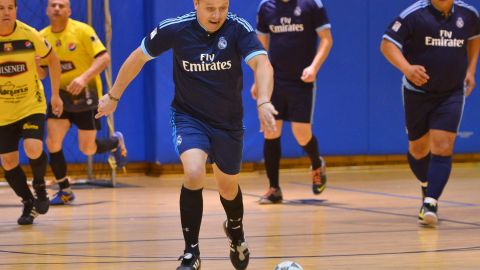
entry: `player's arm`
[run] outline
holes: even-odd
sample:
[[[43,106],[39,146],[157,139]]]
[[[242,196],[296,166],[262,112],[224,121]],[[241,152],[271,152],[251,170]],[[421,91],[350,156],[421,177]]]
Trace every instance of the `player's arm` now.
[[[106,116],[114,112],[117,106],[118,102],[122,95],[125,90],[131,82],[136,77],[143,67],[151,58],[144,54],[144,53],[140,47],[131,53],[121,67],[118,74],[114,84],[108,93],[101,98],[99,102],[98,108],[98,112],[95,117],[99,118],[102,116]]]
[[[103,71],[109,65],[111,60],[109,54],[105,51],[97,56],[95,58],[90,67],[83,73],[78,77],[73,80],[67,85],[66,90],[73,94],[73,95],[77,95],[81,93],[92,79],[93,79]]]
[[[257,32],[257,35],[258,39],[266,51],[268,51],[269,47],[270,35],[268,34],[258,34]],[[252,98],[255,100],[257,100],[257,87],[255,81],[254,82],[250,90]]]
[[[55,52],[52,49],[48,55],[47,55],[45,59],[48,65],[51,84],[51,100],[52,110],[55,115],[60,116],[63,111],[63,103],[60,97],[59,92],[60,84],[61,68],[59,60]]]
[[[466,90],[465,96],[469,96],[476,85],[475,77],[476,69],[476,68],[478,61],[480,45],[480,37],[476,38],[468,41],[467,45],[468,63],[468,67],[465,80]]]
[[[45,79],[48,73],[48,70],[41,65],[41,57],[39,56],[35,56],[35,60],[36,64],[37,72],[41,80]]]
[[[308,67],[304,69],[301,78],[301,80],[305,82],[311,82],[315,81],[318,72],[323,64],[327,58],[333,45],[333,40],[331,30],[327,28],[322,30],[316,33],[320,37],[320,42],[317,49],[317,52],[312,62]]]
[[[276,124],[275,120],[274,115],[278,114],[273,105],[271,104],[270,99],[273,89],[273,69],[268,59],[267,55],[261,54],[250,59],[247,63],[253,71],[256,84],[257,88],[257,106],[261,127],[262,132],[265,128],[270,131],[276,131]]]
[[[422,66],[418,65],[411,65],[404,56],[402,52],[399,47],[389,40],[383,38],[381,44],[380,49],[382,53],[389,62],[403,73],[407,79],[414,83],[415,85],[420,86],[426,83],[429,79],[426,69]]]

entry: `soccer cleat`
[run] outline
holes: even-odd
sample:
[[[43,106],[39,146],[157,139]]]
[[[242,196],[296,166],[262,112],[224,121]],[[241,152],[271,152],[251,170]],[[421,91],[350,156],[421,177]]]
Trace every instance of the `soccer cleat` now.
[[[230,259],[232,264],[236,270],[242,270],[246,269],[249,263],[249,257],[250,253],[249,252],[248,245],[244,238],[238,240],[234,240],[229,232],[227,219],[223,224],[223,228],[226,235],[228,237],[230,249]]]
[[[73,192],[67,192],[63,190],[59,190],[54,196],[54,197],[50,202],[51,205],[62,205],[69,204],[73,201],[75,200],[75,196]]]
[[[320,194],[325,190],[327,181],[326,168],[326,163],[323,157],[319,157],[321,161],[321,167],[318,168],[314,170],[312,170],[312,190],[315,195],[319,195]]]
[[[191,253],[186,253],[184,254],[178,258],[178,260],[182,260],[181,264],[175,269],[178,270],[199,270],[201,267],[201,262],[200,257]]]
[[[418,222],[422,225],[431,227],[435,227],[438,222],[438,216],[437,214],[438,206],[436,205],[424,202],[420,210],[418,217]]]
[[[41,184],[39,185],[35,185],[34,188],[36,196],[36,199],[34,200],[34,204],[36,211],[40,214],[44,214],[48,212],[50,204],[50,200],[47,193],[45,184]]]
[[[28,199],[30,200],[26,200],[22,201],[22,202],[24,206],[22,214],[16,222],[20,225],[28,225],[33,224],[34,219],[38,216],[38,214],[35,208],[34,203],[34,199]]]
[[[281,203],[283,199],[282,192],[280,188],[278,188],[270,187],[268,191],[259,199],[259,204],[270,204]]]
[[[127,151],[123,134],[121,132],[117,131],[112,135],[117,138],[118,138],[118,146],[113,152],[116,164],[116,167],[121,168],[125,167],[127,163]]]

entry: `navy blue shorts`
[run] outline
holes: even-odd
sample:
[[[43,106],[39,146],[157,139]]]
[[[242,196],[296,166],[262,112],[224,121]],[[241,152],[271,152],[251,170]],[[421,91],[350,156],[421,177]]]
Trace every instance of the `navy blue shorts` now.
[[[214,128],[206,123],[186,114],[176,112],[172,110],[171,116],[172,134],[174,146],[179,156],[184,152],[191,149],[200,149],[207,153],[209,158],[208,161],[216,164],[221,171],[230,175],[237,175],[240,171],[242,158],[244,130],[226,130]]]
[[[18,151],[18,145],[21,138],[26,139],[37,139],[43,141],[44,136],[45,122],[45,114],[33,114],[22,119],[18,121],[4,126],[0,126],[0,154],[3,154]]]
[[[275,118],[280,120],[303,123],[311,123],[313,120],[313,116],[315,101],[315,94],[316,90],[313,83],[306,83],[299,81],[289,82],[275,79],[274,85],[274,89],[272,94],[271,101],[278,113]]]
[[[408,138],[411,142],[419,139],[432,129],[447,131],[457,133],[462,117],[465,101],[464,95],[463,91],[457,91],[448,95],[435,95],[415,92],[404,88],[403,93],[406,124]]]

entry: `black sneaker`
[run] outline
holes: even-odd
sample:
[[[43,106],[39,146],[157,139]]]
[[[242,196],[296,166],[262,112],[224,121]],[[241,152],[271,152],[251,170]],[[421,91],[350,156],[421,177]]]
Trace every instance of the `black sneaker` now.
[[[223,224],[223,228],[226,235],[228,237],[230,249],[230,259],[232,264],[236,270],[242,270],[246,269],[249,263],[249,257],[250,253],[249,252],[248,245],[244,238],[237,240],[232,239],[228,226],[228,221],[226,220]]]
[[[201,261],[199,257],[191,253],[186,253],[184,254],[178,258],[178,260],[182,260],[181,264],[175,269],[178,270],[200,270],[201,266]]]
[[[270,187],[268,191],[259,199],[258,203],[261,204],[270,204],[281,203],[283,199],[282,192],[280,188],[278,188]]]
[[[321,167],[318,168],[314,170],[312,170],[312,190],[315,195],[319,195],[320,194],[325,190],[327,182],[326,165],[326,163],[323,157],[319,157],[321,161]]]
[[[428,203],[424,202],[420,210],[418,217],[418,222],[422,225],[431,227],[435,227],[438,222],[438,217],[437,213],[438,207],[439,206]]]
[[[28,199],[30,200],[26,200],[22,201],[22,202],[24,206],[22,215],[21,215],[17,221],[18,225],[28,225],[33,224],[34,219],[38,216],[38,214],[35,208],[33,199]]]
[[[40,214],[44,214],[48,212],[50,204],[50,200],[47,193],[45,183],[42,184],[34,186],[35,194],[36,194],[36,198],[34,201],[35,208],[39,215]]]

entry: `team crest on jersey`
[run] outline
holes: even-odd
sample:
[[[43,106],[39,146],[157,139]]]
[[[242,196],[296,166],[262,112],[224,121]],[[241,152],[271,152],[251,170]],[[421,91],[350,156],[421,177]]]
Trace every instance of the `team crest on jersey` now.
[[[462,18],[460,17],[459,17],[456,22],[456,26],[459,28],[463,28],[464,26],[464,22]]]
[[[5,52],[9,52],[13,51],[13,47],[12,43],[4,43],[4,48],[3,48]]]
[[[63,46],[62,45],[62,44],[61,40],[56,40],[55,45],[57,47]]]
[[[218,46],[219,49],[224,49],[226,48],[228,44],[226,39],[224,37],[220,37],[219,39]]]
[[[76,44],[74,43],[70,43],[68,46],[68,50],[70,51],[74,51],[76,48]]]
[[[297,6],[294,11],[294,15],[296,16],[300,16],[302,13],[302,12],[301,8]]]
[[[179,134],[176,139],[176,145],[179,146],[180,146],[182,142],[182,138]]]
[[[32,47],[32,43],[30,41],[26,41],[24,45],[25,45],[26,48],[31,48]]]

